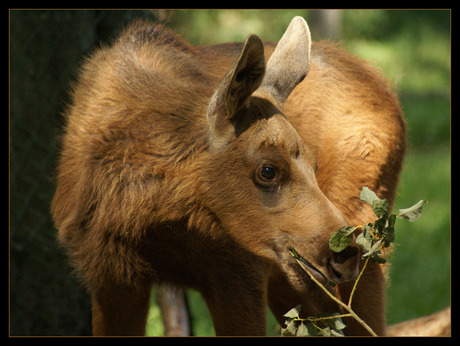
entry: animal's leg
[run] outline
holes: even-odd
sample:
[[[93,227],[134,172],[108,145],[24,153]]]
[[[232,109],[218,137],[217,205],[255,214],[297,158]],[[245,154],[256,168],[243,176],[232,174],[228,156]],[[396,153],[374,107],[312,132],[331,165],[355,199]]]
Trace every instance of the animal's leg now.
[[[93,335],[109,335],[113,336],[136,335],[144,335],[145,331],[146,321],[149,308],[150,293],[151,287],[146,285],[141,287],[133,288],[114,286],[98,290],[92,294],[92,313]]]
[[[191,331],[187,304],[184,293],[182,290],[167,286],[160,285],[157,289],[157,303],[161,311],[164,328],[164,332],[165,336],[189,336]]]
[[[217,336],[266,336],[266,287],[262,280],[253,281],[251,280],[247,281],[236,275],[226,283],[222,281],[220,286],[217,282],[211,292],[207,292],[203,294],[212,317],[215,332]]]

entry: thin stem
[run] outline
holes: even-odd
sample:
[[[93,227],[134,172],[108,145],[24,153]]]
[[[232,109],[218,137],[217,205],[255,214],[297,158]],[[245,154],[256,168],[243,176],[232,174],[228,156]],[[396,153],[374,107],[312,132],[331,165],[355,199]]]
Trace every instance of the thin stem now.
[[[367,323],[360,318],[351,308],[347,308],[347,310],[357,322],[363,326],[372,336],[376,337],[378,336]]]
[[[348,313],[348,314],[335,315],[331,316],[317,317],[309,317],[305,319],[311,321],[316,321],[330,319],[342,318],[347,317],[351,317],[352,315]]]
[[[352,308],[351,307],[351,305],[354,294],[358,283],[362,275],[363,274],[366,267],[370,258],[369,256],[364,263],[363,267],[360,272],[356,280],[355,281],[354,285],[349,298],[348,307]]]

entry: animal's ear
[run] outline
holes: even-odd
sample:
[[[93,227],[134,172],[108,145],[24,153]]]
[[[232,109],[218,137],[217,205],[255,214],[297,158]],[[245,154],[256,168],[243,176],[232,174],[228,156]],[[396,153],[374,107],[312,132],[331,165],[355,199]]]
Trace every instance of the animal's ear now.
[[[310,31],[306,22],[302,17],[296,16],[291,22],[268,61],[266,71],[265,77],[260,89],[272,95],[275,99],[280,107],[283,108],[285,102],[292,91],[307,75],[310,67],[311,41]]]
[[[222,80],[210,101],[208,108],[208,119],[210,130],[211,140],[215,142],[227,142],[230,134],[234,130],[231,121],[234,117],[246,104],[252,93],[259,87],[262,82],[265,71],[265,66],[264,47],[260,38],[255,35],[250,35],[246,40],[242,49],[240,56]]]

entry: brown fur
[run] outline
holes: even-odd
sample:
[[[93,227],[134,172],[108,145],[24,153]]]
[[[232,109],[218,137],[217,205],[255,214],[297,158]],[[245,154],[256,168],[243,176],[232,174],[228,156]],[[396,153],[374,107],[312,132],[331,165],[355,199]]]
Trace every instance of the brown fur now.
[[[375,219],[370,208],[359,200],[359,191],[365,184],[381,197],[393,200],[405,147],[405,124],[396,97],[378,71],[331,44],[313,43],[310,56],[309,32],[303,20],[295,19],[284,36],[271,60],[275,45],[265,44],[266,66],[262,42],[254,34],[243,44],[227,44],[209,47],[194,47],[164,27],[139,21],[130,26],[111,47],[101,48],[85,62],[73,92],[73,102],[68,108],[52,212],[61,240],[74,266],[93,297],[93,333],[100,335],[143,334],[151,284],[163,283],[192,288],[201,292],[209,307],[217,335],[265,335],[265,307],[267,302],[278,319],[292,307],[302,303],[305,314],[336,311],[337,307],[300,271],[286,249],[290,244],[328,277],[333,277],[331,262],[343,276],[336,293],[345,299],[351,290],[349,282],[357,262],[356,252],[340,264],[328,248],[328,239],[335,230],[345,224],[364,224]],[[355,311],[380,334],[384,334],[384,279],[379,265],[373,265],[366,271],[353,302]],[[257,173],[267,160],[276,166],[279,180],[268,188],[261,186]],[[348,321],[346,333],[352,335],[366,334],[354,321]]]

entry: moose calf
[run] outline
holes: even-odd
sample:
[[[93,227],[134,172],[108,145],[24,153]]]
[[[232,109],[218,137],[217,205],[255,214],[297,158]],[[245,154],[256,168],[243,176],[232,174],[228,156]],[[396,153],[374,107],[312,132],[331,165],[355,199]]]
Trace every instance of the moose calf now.
[[[163,26],[139,21],[128,27],[111,46],[101,48],[85,62],[72,93],[72,102],[65,113],[66,123],[57,175],[57,189],[52,205],[52,212],[61,242],[92,297],[93,331],[95,335],[144,335],[151,286],[160,283],[195,289],[201,293],[209,308],[217,335],[266,335],[266,304],[282,324],[283,314],[301,303],[303,315],[337,311],[337,307],[300,268],[289,253],[288,246],[293,246],[310,264],[309,270],[320,281],[337,283],[331,291],[346,300],[362,263],[359,248],[354,244],[337,255],[328,248],[328,240],[334,231],[346,224],[365,224],[376,219],[370,207],[359,200],[360,190],[365,184],[382,198],[393,200],[405,147],[405,125],[399,104],[387,81],[375,69],[331,44],[311,42],[308,26],[301,17],[295,17],[278,44],[263,43],[257,35],[249,35],[245,42],[203,47],[194,47]],[[384,279],[380,264],[372,264],[365,271],[353,301],[354,311],[379,334],[384,334]],[[366,335],[366,331],[352,320],[346,320],[346,335]]]

